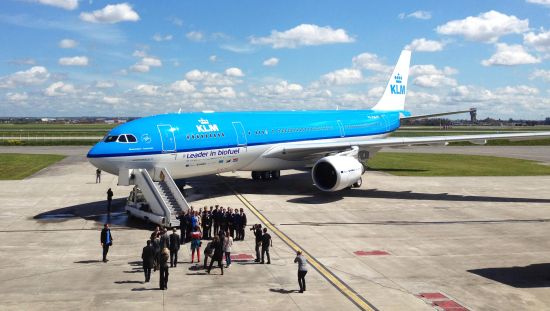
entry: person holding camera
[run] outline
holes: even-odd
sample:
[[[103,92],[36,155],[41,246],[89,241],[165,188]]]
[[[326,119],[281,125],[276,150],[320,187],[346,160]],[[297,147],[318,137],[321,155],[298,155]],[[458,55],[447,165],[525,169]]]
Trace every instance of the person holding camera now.
[[[256,258],[255,262],[260,262],[260,248],[262,244],[262,231],[261,224],[256,224],[249,230],[253,230],[254,231],[255,239],[255,246]]]
[[[294,261],[294,263],[298,263],[298,281],[300,289],[299,293],[303,293],[306,289],[306,286],[305,277],[308,271],[307,264],[307,259],[302,255],[302,251],[298,250],[297,255]]]

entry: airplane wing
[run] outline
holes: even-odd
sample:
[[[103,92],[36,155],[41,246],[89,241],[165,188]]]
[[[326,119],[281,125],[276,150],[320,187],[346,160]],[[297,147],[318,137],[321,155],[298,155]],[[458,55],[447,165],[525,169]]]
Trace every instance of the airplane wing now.
[[[406,137],[396,137],[369,139],[363,141],[347,142],[340,142],[338,141],[321,143],[317,142],[293,143],[277,145],[264,153],[262,157],[271,158],[290,159],[294,160],[297,156],[309,154],[332,153],[350,149],[355,146],[362,148],[373,147],[393,147],[419,145],[442,144],[450,142],[465,141],[476,143],[485,143],[486,140],[502,139],[519,140],[526,140],[550,138],[550,132],[530,132],[526,133],[492,134],[466,135],[444,136]]]

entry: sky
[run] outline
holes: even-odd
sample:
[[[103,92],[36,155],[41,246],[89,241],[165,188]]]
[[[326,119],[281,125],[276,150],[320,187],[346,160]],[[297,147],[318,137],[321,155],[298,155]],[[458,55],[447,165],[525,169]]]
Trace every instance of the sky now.
[[[376,104],[384,89],[401,50],[413,50],[406,108],[414,114],[436,113],[477,107],[478,117],[543,119],[550,116],[550,0],[374,1],[352,0],[262,1],[246,0],[224,1],[135,1],[124,2],[92,0],[2,0],[0,6],[0,116],[28,117],[95,116],[140,116],[181,111],[368,109]]]

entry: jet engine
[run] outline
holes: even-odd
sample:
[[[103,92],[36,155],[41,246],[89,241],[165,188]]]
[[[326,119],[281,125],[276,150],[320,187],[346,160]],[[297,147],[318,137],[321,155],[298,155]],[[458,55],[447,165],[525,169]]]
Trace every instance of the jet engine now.
[[[315,163],[312,170],[312,178],[315,184],[320,190],[330,192],[337,191],[352,186],[360,187],[362,181],[361,177],[364,172],[364,168],[362,164],[353,157],[336,155],[322,158]]]

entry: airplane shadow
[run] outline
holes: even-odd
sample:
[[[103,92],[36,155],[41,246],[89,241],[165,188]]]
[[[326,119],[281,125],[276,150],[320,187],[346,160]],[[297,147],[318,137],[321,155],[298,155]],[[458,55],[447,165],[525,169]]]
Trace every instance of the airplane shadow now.
[[[126,199],[124,198],[121,198],[112,200],[111,215],[107,213],[106,201],[104,200],[75,205],[44,212],[34,216],[33,218],[39,222],[46,222],[51,223],[67,221],[72,219],[79,218],[94,221],[101,224],[108,223],[115,226],[135,228],[138,229],[153,230],[155,226],[139,220],[127,216],[124,210]]]
[[[225,196],[232,193],[224,184],[228,185],[242,194],[263,194],[267,192],[271,195],[288,195],[295,196],[286,201],[290,203],[307,204],[320,204],[336,202],[346,197],[369,198],[400,200],[413,200],[472,202],[519,203],[550,203],[550,199],[496,196],[483,196],[442,193],[428,193],[408,191],[393,191],[374,189],[347,189],[336,192],[323,192],[317,189],[312,183],[310,173],[299,173],[282,176],[279,180],[263,181],[255,181],[251,179],[232,176],[207,176],[188,179],[187,183],[192,187],[191,191],[187,191],[189,199],[214,198],[220,196]]]
[[[533,264],[526,266],[503,267],[468,270],[468,272],[517,288],[533,288],[550,287],[550,263],[542,263],[538,264]]]

